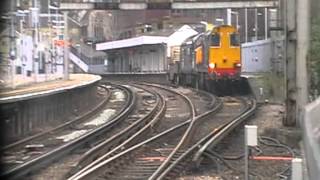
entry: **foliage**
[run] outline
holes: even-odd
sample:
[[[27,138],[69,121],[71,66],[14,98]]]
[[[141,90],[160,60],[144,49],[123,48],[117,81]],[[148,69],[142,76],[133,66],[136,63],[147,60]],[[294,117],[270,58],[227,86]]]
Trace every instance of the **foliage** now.
[[[319,16],[312,19],[311,32],[311,38],[310,55],[310,59],[309,59],[311,71],[311,81],[310,85],[311,85],[310,89],[312,94],[315,95],[314,93],[317,89],[318,92],[320,92],[320,18]]]

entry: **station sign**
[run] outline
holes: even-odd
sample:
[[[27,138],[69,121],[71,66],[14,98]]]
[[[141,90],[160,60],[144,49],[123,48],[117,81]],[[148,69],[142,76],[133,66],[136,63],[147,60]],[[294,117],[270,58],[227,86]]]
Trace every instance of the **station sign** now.
[[[63,46],[67,45],[65,46],[69,46],[72,44],[68,41],[63,40],[57,39],[59,40],[54,40],[54,45],[63,47]]]

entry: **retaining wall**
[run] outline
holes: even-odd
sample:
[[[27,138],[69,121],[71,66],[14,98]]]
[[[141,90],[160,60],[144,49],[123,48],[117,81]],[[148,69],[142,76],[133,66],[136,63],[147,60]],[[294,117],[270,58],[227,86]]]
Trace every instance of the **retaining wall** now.
[[[46,130],[46,129],[54,127],[64,122],[66,122],[82,114],[92,108],[98,103],[97,92],[97,85],[99,81],[98,80],[88,84],[71,88],[68,88],[57,91],[52,91],[48,94],[36,93],[34,96],[26,98],[19,98],[5,102],[1,102],[0,106],[1,114],[0,113],[2,136],[2,140],[5,144],[16,140],[24,138],[29,135]]]
[[[145,82],[154,83],[166,84],[170,83],[168,79],[168,74],[164,72],[162,73],[112,73],[100,75],[103,77],[103,81],[123,81],[121,82],[127,81],[129,82],[138,81],[142,82],[141,81]]]

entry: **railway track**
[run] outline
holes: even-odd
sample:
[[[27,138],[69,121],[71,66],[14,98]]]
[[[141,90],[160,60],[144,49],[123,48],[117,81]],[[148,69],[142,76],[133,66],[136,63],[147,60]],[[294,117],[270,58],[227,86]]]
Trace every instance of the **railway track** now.
[[[169,88],[165,88],[161,86],[148,84],[142,84],[142,85],[164,90],[172,92],[177,95],[184,98],[184,101],[188,102],[191,113],[188,120],[184,120],[182,123],[180,122],[173,125],[176,128],[169,128],[172,130],[152,134],[153,138],[149,139],[149,142],[144,145],[145,141],[141,143],[114,155],[111,151],[93,163],[83,169],[68,179],[88,179],[95,178],[95,176],[98,172],[96,171],[103,171],[104,169],[109,172],[102,174],[107,174],[110,176],[109,179],[132,179],[136,177],[133,175],[127,175],[126,173],[119,169],[118,165],[125,162],[134,162],[130,167],[138,168],[146,165],[144,164],[135,163],[137,158],[143,161],[145,157],[153,157],[153,153],[161,153],[163,156],[166,155],[171,158],[176,156],[172,155],[172,154],[177,152],[177,147],[181,146],[183,142],[187,139],[187,134],[191,129],[189,125],[195,119],[196,111],[192,102],[187,96],[177,91],[174,91]],[[160,160],[157,164],[153,164],[152,169],[148,168],[148,172],[155,171],[163,166]],[[156,128],[163,129],[161,126],[166,125],[161,121],[153,128],[158,129]],[[153,142],[154,137],[160,138],[164,142]],[[215,108],[210,111],[207,111],[207,114],[210,114],[215,111],[219,108]],[[177,135],[173,138],[169,138],[165,137],[169,134]],[[146,175],[137,179],[146,179]],[[129,147],[124,144],[118,147]],[[176,134],[171,132],[175,132],[174,130],[180,131]],[[117,173],[113,174],[115,169],[117,169]],[[131,139],[126,142],[130,144]],[[125,159],[118,161],[114,159]],[[137,157],[133,159],[129,157]],[[118,173],[122,176],[117,176]],[[189,131],[185,132],[188,128]],[[149,173],[147,176],[152,174]],[[89,172],[94,172],[92,174]],[[135,152],[139,152],[138,154]],[[91,169],[95,169],[94,171]]]
[[[137,145],[130,148],[115,156],[100,162],[100,163],[77,176],[72,177],[69,179],[155,179],[171,179],[179,174],[182,168],[186,167],[185,165],[192,161],[191,157],[196,153],[196,160],[206,148],[216,145],[217,143],[248,117],[253,114],[256,108],[256,104],[253,99],[237,98],[223,98],[224,105],[221,111],[216,114],[214,118],[211,117],[212,113],[216,112],[217,109],[221,108],[222,103],[216,107],[216,109],[200,115],[194,119],[180,124]],[[187,133],[186,129],[191,129],[186,138],[176,138],[182,136]],[[188,128],[193,120],[194,124],[193,128]],[[211,124],[203,124],[213,119],[216,121],[208,122]]]
[[[184,171],[186,171],[191,164],[198,164],[201,159],[203,153],[217,145],[217,144],[237,127],[245,120],[255,113],[256,107],[256,103],[255,99],[239,97],[238,100],[244,104],[243,108],[237,113],[229,113],[228,109],[234,109],[229,106],[234,106],[235,104],[231,102],[230,104],[225,104],[222,110],[218,113],[214,119],[225,119],[223,123],[219,122],[215,129],[211,129],[211,132],[202,127],[209,126],[206,124],[197,130],[202,132],[200,136],[194,136],[193,141],[188,147],[184,149],[183,153],[180,154],[179,157],[172,161],[170,165],[164,169],[161,173],[159,173],[155,179],[171,179],[175,178],[180,175]],[[226,116],[226,114],[230,114]]]
[[[136,83],[128,86],[117,86],[117,88],[128,89],[125,96],[130,99],[130,93],[132,94],[131,98],[121,110],[113,116],[109,122],[98,128],[92,133],[87,133],[51,149],[47,145],[45,151],[40,151],[38,156],[28,157],[27,161],[17,166],[10,167],[0,176],[12,179],[21,177],[26,174],[38,170],[49,163],[55,171],[57,167],[62,170],[54,173],[60,173],[59,179],[67,179],[72,180],[83,179],[171,179],[177,176],[189,164],[199,160],[202,154],[217,143],[254,112],[256,104],[252,98],[232,97],[217,98],[205,92],[178,87],[166,87],[162,85],[143,83]],[[21,145],[8,147],[3,152],[9,152],[10,148],[17,149],[26,149],[26,145],[31,144],[35,145],[43,143],[36,138],[29,140],[22,141]],[[89,123],[83,119],[84,122],[78,121],[76,126],[72,122],[65,127],[82,131],[79,127],[85,127],[84,123]],[[40,174],[32,175],[32,179],[41,179],[53,176]],[[113,89],[113,94],[120,93],[110,86],[104,86],[104,89]],[[31,153],[45,148],[34,146]],[[108,103],[122,104],[111,99]],[[60,161],[55,163],[63,165],[51,165],[60,157]],[[60,137],[53,132],[47,133],[55,137]],[[59,127],[57,131],[68,132]],[[16,151],[11,155],[20,155]]]
[[[53,129],[17,142],[7,146],[2,149],[2,166],[4,170],[0,176],[3,178],[14,179],[20,178],[26,174],[34,171],[51,163],[57,159],[69,153],[73,150],[84,145],[86,143],[94,139],[104,133],[109,129],[113,127],[125,116],[133,109],[135,98],[134,94],[129,88],[122,86],[112,86],[102,85],[102,89],[110,89],[110,96],[97,107],[95,111],[80,118],[75,119],[59,126]],[[89,119],[103,107],[108,107],[98,116]]]
[[[184,115],[174,121],[173,116],[175,112],[169,112],[172,110],[179,110],[176,105],[182,105],[183,107],[182,101],[184,101],[192,105],[192,101],[188,101],[187,97],[169,89],[163,88],[156,86],[152,86],[148,84],[139,84],[139,88],[151,89],[160,93],[161,98],[163,105],[160,109],[161,109],[155,119],[154,119],[147,124],[140,130],[121,144],[111,150],[110,145],[115,144],[108,140],[107,140],[92,151],[87,152],[78,165],[78,169],[83,169],[79,173],[93,166],[99,162],[115,155],[122,151],[123,151],[124,147],[128,148],[129,147],[144,140],[147,135],[152,134],[154,135],[166,129],[167,129],[173,125],[178,124],[185,121],[189,118],[190,114],[190,109],[188,107],[184,107],[188,109],[181,111],[180,109],[180,113]],[[163,116],[166,111],[165,118]]]
[[[78,170],[79,165],[85,163],[95,157],[89,155],[96,154],[96,156],[101,149],[101,147],[111,149],[115,146],[128,138],[137,131],[144,126],[147,122],[151,120],[156,119],[161,116],[163,103],[162,105],[162,100],[155,91],[151,91],[140,87],[126,86],[131,88],[135,92],[137,101],[136,99],[135,108],[116,126],[115,126],[103,135],[87,143],[85,147],[78,148],[77,151],[71,153],[67,156],[62,158],[57,162],[50,165],[50,167],[40,172],[36,175],[31,177],[33,179],[43,179],[43,177],[54,177],[54,179],[64,179],[74,172]],[[107,146],[102,146],[103,144],[107,144]]]
[[[154,102],[155,106],[146,114],[142,114],[141,110],[137,109],[137,111],[127,118],[134,117],[135,121],[130,123],[124,128],[117,127],[118,131],[112,136],[107,138],[103,141],[98,144],[87,151],[81,156],[76,164],[75,168],[73,168],[69,174],[69,176],[73,174],[89,164],[105,154],[107,152],[112,151],[112,155],[122,150],[123,142],[127,142],[127,140],[140,134],[146,130],[145,126],[151,122],[155,122],[159,120],[164,115],[165,111],[166,103],[164,99],[161,95],[156,92],[152,90],[148,90],[140,86],[135,86],[136,89],[142,90],[151,94],[155,97]],[[126,146],[130,146],[135,141],[131,141],[131,144],[126,144]],[[145,103],[141,102],[141,104],[146,104]],[[150,96],[146,96],[149,97],[150,100]]]

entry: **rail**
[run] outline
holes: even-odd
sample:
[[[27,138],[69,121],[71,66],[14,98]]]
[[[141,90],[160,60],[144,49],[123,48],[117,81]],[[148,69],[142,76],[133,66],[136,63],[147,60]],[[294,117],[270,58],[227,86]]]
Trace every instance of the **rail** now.
[[[185,159],[189,157],[193,154],[194,154],[193,158],[193,162],[198,161],[200,157],[205,150],[209,148],[211,148],[219,142],[225,137],[236,127],[242,122],[249,117],[255,112],[256,108],[256,102],[253,98],[251,101],[251,106],[246,108],[242,113],[231,121],[231,123],[226,123],[217,128],[209,134],[203,138],[197,143],[195,144],[186,151],[167,168],[164,170],[162,174],[157,177],[157,180],[159,180],[163,179],[180,163]]]
[[[107,123],[87,133],[82,136],[60,146],[25,163],[8,170],[8,171],[3,172],[0,176],[5,179],[16,179],[20,178],[24,175],[40,168],[69,153],[73,150],[83,145],[89,141],[93,140],[97,137],[106,132],[124,118],[127,114],[131,112],[134,106],[136,98],[134,94],[129,88],[122,86],[117,85],[119,88],[124,89],[127,94],[128,100],[125,105],[120,112],[118,116]]]
[[[93,160],[97,160],[101,159],[98,157],[102,157],[107,153],[104,151],[108,150],[113,149],[112,152],[116,153],[115,149],[116,150],[120,149],[118,146],[118,148],[115,146],[121,145],[122,148],[125,145],[121,143],[136,136],[143,133],[145,131],[138,131],[142,129],[143,129],[147,126],[149,122],[153,122],[158,120],[164,113],[166,104],[164,98],[165,97],[163,97],[157,93],[146,89],[139,86],[136,86],[136,87],[152,94],[156,97],[157,101],[156,104],[150,112],[136,121],[132,124],[118,133],[101,143],[84,154],[79,162],[76,166],[78,171],[84,167],[87,167],[84,169],[86,169],[91,166],[93,166],[89,164],[93,162],[97,162]],[[129,145],[125,146],[129,147]]]
[[[112,172],[112,168],[116,163],[117,165],[116,161],[123,162],[128,161],[130,160],[126,158],[130,158],[130,154],[135,154],[139,149],[144,147],[145,145],[156,141],[166,137],[183,129],[187,129],[183,131],[185,132],[188,128],[189,129],[191,122],[195,119],[193,115],[192,118],[171,128],[170,129],[163,132],[154,136],[153,137],[127,149],[109,158],[102,161],[97,162],[94,166],[91,167],[86,169],[86,171],[79,172],[78,174],[68,179],[70,180],[83,179],[89,179],[94,178],[94,176],[101,173],[106,169],[107,169]],[[219,108],[217,105],[215,108],[207,112],[202,116],[201,117],[207,116],[218,110]],[[178,143],[180,144],[186,140],[182,138],[181,138]],[[152,86],[158,87],[160,87],[156,85]],[[195,109],[193,112],[195,113]],[[150,84],[146,84],[149,85],[150,87]],[[192,103],[191,101],[188,102]],[[166,165],[162,166],[165,167]]]

